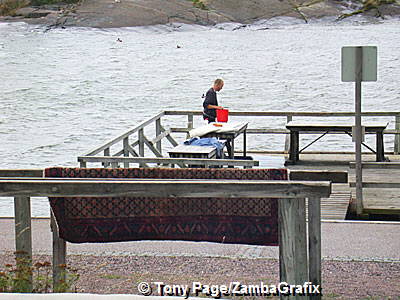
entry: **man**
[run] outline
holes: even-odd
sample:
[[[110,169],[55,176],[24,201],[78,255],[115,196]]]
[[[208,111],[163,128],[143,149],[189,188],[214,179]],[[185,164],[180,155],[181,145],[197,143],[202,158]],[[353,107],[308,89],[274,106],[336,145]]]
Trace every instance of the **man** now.
[[[204,110],[203,111],[203,116],[204,120],[208,120],[208,123],[215,122],[216,118],[216,110],[219,109],[223,109],[223,107],[218,105],[217,97],[216,92],[218,92],[222,89],[224,85],[224,81],[221,79],[216,79],[214,82],[213,87],[212,87],[207,91],[204,102],[203,103]]]

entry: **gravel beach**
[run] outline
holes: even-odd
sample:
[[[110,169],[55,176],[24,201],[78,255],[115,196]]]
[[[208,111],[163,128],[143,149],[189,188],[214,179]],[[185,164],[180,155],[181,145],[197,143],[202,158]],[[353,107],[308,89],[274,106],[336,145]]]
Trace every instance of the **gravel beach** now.
[[[262,282],[268,284],[279,284],[279,262],[274,259],[248,259],[208,257],[136,256],[111,256],[69,255],[68,260],[68,266],[76,269],[80,277],[76,286],[77,292],[107,294],[117,293],[126,294],[138,294],[137,284],[144,281],[152,283],[153,295],[158,295],[154,282],[163,282],[167,284],[187,284],[191,286],[193,282],[200,282],[206,284],[228,284],[233,281],[238,281],[244,284],[258,284]],[[400,263],[394,262],[376,262],[342,261],[324,260],[322,267],[323,289],[323,299],[400,299]],[[0,255],[0,265],[3,269],[5,264],[14,262],[13,255],[9,253]],[[36,255],[33,261],[51,261],[50,255]],[[245,297],[239,299],[259,299],[252,297]]]

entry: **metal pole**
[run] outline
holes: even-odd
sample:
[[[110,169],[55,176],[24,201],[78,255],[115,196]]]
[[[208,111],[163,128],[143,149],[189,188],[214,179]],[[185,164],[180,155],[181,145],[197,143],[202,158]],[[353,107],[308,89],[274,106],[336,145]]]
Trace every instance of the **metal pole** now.
[[[363,51],[362,47],[356,47],[356,70],[355,93],[355,128],[356,140],[355,144],[356,160],[356,207],[357,215],[361,215],[363,210],[363,204],[362,181],[362,155],[361,150],[362,138],[361,115],[361,91],[362,71]]]

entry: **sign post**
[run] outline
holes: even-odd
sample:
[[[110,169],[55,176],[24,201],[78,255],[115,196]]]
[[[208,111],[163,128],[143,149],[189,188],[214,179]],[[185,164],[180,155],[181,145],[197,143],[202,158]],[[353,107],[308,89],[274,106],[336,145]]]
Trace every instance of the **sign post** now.
[[[355,142],[356,164],[356,207],[357,215],[362,214],[363,208],[362,177],[362,156],[361,147],[363,138],[363,134],[361,118],[361,81],[377,81],[377,47],[373,46],[365,46],[363,47],[359,46],[357,47],[342,47],[342,81],[347,82],[355,82]]]

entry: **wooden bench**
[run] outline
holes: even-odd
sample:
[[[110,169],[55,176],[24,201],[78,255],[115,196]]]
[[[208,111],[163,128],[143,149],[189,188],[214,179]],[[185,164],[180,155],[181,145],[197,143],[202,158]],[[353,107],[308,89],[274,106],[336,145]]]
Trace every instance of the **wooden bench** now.
[[[295,164],[299,159],[299,154],[317,141],[325,135],[329,133],[337,133],[343,132],[352,137],[352,131],[353,125],[350,123],[345,123],[341,122],[333,123],[326,122],[322,123],[316,123],[300,121],[291,121],[286,124],[286,127],[290,132],[289,158],[286,162],[286,164]],[[383,132],[389,123],[377,123],[363,123],[363,127],[365,128],[365,133],[376,133],[376,151],[364,143],[361,144],[363,145],[376,154],[376,162],[385,161],[384,148]],[[299,133],[322,133],[322,135],[310,143],[306,146],[299,150]]]
[[[217,152],[215,147],[207,146],[182,145],[182,144],[173,148],[172,150],[168,151],[169,154],[171,158],[200,158],[211,159],[216,158],[216,156]]]

